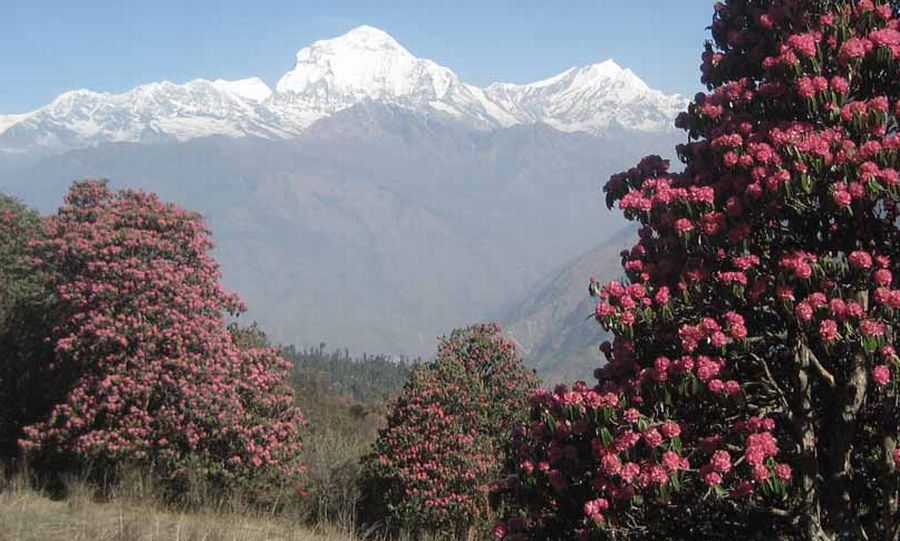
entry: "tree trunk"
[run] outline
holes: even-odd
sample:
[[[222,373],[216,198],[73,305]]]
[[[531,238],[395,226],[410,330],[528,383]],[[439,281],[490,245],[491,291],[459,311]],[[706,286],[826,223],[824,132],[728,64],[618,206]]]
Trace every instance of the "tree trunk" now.
[[[475,529],[469,524],[461,524],[456,527],[456,536],[457,541],[473,541],[475,536]]]
[[[900,472],[893,459],[893,454],[898,445],[895,434],[898,424],[898,401],[899,397],[892,393],[886,397],[882,421],[882,429],[885,434],[882,441],[882,450],[884,454],[884,470],[881,481],[881,485],[883,496],[881,521],[884,529],[882,537],[883,541],[900,541],[900,491]]]
[[[815,414],[813,407],[813,396],[811,376],[811,365],[808,349],[798,342],[795,357],[795,361],[798,367],[798,386],[800,401],[798,405],[797,425],[800,435],[801,456],[800,461],[800,473],[802,516],[801,521],[805,541],[829,541],[830,537],[825,533],[822,527],[817,485],[818,469],[818,461],[816,441]]]
[[[846,380],[838,386],[835,415],[831,423],[827,464],[829,470],[828,483],[828,496],[829,516],[834,516],[834,525],[841,533],[851,535],[858,534],[862,526],[858,522],[849,488],[852,474],[851,454],[857,425],[857,416],[865,400],[868,381],[866,354],[860,351],[853,355]],[[859,291],[856,296],[856,300],[866,311],[868,308],[868,291]]]
[[[898,516],[898,506],[897,469],[893,460],[893,453],[897,446],[897,443],[893,436],[887,434],[883,440],[883,449],[885,456],[885,474],[882,479],[882,486],[885,500],[883,504],[882,516],[882,520],[884,527],[884,532],[883,537],[884,541],[900,541],[900,516]]]

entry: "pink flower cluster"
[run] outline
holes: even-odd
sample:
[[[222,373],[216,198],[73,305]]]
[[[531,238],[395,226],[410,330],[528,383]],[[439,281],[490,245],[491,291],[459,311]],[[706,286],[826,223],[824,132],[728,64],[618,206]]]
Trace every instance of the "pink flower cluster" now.
[[[668,287],[661,287],[651,292],[642,284],[634,284],[626,286],[617,281],[612,281],[602,288],[599,293],[600,301],[595,308],[595,317],[602,322],[614,322],[627,326],[635,325],[641,309],[652,306],[662,306],[669,302],[670,294]]]
[[[537,384],[533,371],[525,367],[517,357],[514,344],[501,336],[498,325],[488,324],[459,329],[442,339],[436,361],[415,369],[401,395],[392,403],[387,426],[380,432],[372,455],[366,459],[364,477],[379,492],[378,497],[387,517],[411,530],[442,531],[483,520],[489,512],[488,497],[490,485],[498,480],[504,456],[502,437],[523,421],[529,393]],[[571,397],[573,407],[583,405],[579,398]],[[586,397],[589,402],[601,400],[599,396]]]
[[[212,246],[207,229],[197,215],[159,201],[155,196],[135,191],[110,192],[102,182],[87,181],[73,185],[64,207],[45,221],[46,237],[34,246],[54,283],[60,302],[61,322],[54,331],[56,376],[73,381],[66,394],[52,408],[46,420],[27,428],[21,446],[37,462],[65,457],[81,462],[99,459],[151,465],[164,482],[181,482],[198,467],[223,488],[263,489],[268,483],[295,480],[301,473],[299,431],[305,420],[295,407],[288,379],[290,365],[271,350],[239,350],[225,326],[224,313],[241,310],[241,301],[221,289],[217,267],[207,253]]]
[[[722,348],[729,344],[731,340],[738,341],[745,339],[748,333],[743,316],[733,311],[729,311],[722,315],[725,322],[724,326],[713,318],[709,317],[703,318],[697,325],[685,324],[680,327],[678,332],[683,350],[690,354],[697,350],[701,344],[708,344],[714,348]]]
[[[900,233],[900,137],[896,133],[900,112],[894,81],[879,74],[896,72],[900,27],[893,5],[882,1],[732,1],[718,2],[712,26],[712,45],[703,55],[702,79],[712,90],[697,95],[675,124],[688,132],[688,142],[676,148],[683,172],[671,172],[667,161],[650,155],[633,168],[610,177],[604,188],[607,205],[639,224],[639,242],[621,255],[627,281],[590,286],[599,299],[594,316],[614,338],[600,347],[608,363],[597,370],[598,392],[620,393],[621,416],[558,406],[562,397],[552,398],[532,415],[553,428],[530,427],[527,449],[574,459],[576,476],[563,466],[552,480],[526,478],[525,486],[547,487],[547,493],[523,491],[518,502],[547,501],[521,517],[522,530],[506,527],[509,537],[603,539],[603,532],[586,520],[564,522],[563,516],[583,516],[579,509],[567,509],[559,492],[596,481],[584,463],[595,465],[613,481],[642,479],[642,461],[616,455],[588,459],[574,438],[606,428],[609,444],[620,436],[620,423],[637,419],[645,425],[628,437],[636,449],[657,449],[666,442],[657,419],[673,420],[682,427],[679,455],[698,461],[694,468],[680,470],[678,508],[655,507],[647,497],[642,505],[677,522],[687,514],[709,513],[708,492],[786,509],[802,509],[802,501],[791,491],[802,445],[814,445],[819,478],[843,461],[827,456],[846,439],[832,410],[815,409],[813,443],[798,440],[798,403],[831,404],[837,396],[851,396],[849,374],[867,379],[865,405],[857,420],[860,441],[898,433],[879,420],[895,391],[899,365],[894,350],[900,294],[893,287]],[[615,486],[589,496],[608,499],[610,507],[601,514],[610,529],[639,521],[641,510],[619,507]],[[849,453],[855,471],[882,471],[875,453]],[[661,479],[665,464],[650,463],[643,479]],[[807,377],[812,398],[802,397],[797,374]],[[845,487],[856,498],[868,498],[853,486]],[[814,479],[814,491],[833,489]],[[630,485],[637,492],[653,483]],[[705,517],[711,525],[723,517]]]
[[[583,518],[574,528],[583,534],[607,527],[607,513],[627,507],[632,499],[678,483],[691,464],[679,450],[682,427],[673,421],[652,424],[634,408],[625,408],[618,394],[598,388],[590,388],[582,381],[570,388],[560,384],[552,393],[539,389],[532,397],[532,423],[514,432],[513,441],[514,454],[511,463],[515,464],[514,475],[499,485],[499,492],[509,498],[517,498],[543,511],[529,517],[512,517],[495,529],[495,536],[514,539],[527,533],[554,531],[556,517],[549,511],[577,503]],[[590,492],[579,491],[583,500],[573,502],[569,489],[575,484],[590,487]]]

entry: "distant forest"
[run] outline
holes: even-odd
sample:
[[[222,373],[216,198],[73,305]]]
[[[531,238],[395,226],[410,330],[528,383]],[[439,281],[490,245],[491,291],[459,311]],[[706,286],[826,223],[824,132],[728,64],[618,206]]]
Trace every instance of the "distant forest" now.
[[[282,348],[282,356],[294,365],[293,376],[296,388],[311,391],[323,391],[333,395],[349,398],[365,403],[385,401],[397,395],[403,387],[412,368],[421,359],[394,358],[384,355],[373,355],[364,353],[360,356],[353,357],[347,348],[327,351],[325,343],[321,343],[318,347],[299,349],[291,345]]]

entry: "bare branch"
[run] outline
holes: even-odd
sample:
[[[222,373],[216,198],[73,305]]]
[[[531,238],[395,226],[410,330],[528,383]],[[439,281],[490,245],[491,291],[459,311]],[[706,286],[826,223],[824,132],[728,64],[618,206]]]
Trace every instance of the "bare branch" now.
[[[750,356],[760,364],[764,370],[769,385],[775,390],[784,409],[784,413],[786,418],[789,422],[793,422],[793,413],[786,394],[773,376],[767,362],[762,357],[751,352]]]

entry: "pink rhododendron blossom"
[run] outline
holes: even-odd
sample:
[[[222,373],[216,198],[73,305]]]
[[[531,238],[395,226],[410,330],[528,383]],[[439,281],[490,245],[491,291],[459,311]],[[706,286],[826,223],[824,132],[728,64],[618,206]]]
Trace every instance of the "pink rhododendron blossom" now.
[[[243,311],[241,300],[221,289],[218,267],[208,254],[213,245],[200,216],[159,200],[155,195],[134,191],[111,192],[104,182],[88,181],[73,184],[64,207],[44,221],[46,237],[33,245],[40,262],[48,271],[60,302],[61,324],[54,330],[55,354],[52,365],[56,377],[69,379],[72,383],[44,420],[27,427],[20,445],[35,463],[70,460],[147,465],[162,484],[183,484],[193,469],[223,490],[254,490],[261,498],[274,480],[297,482],[302,472],[300,430],[304,423],[287,380],[291,366],[272,349],[239,347],[226,326],[225,316]]]
[[[897,440],[895,354],[900,298],[892,279],[900,267],[900,173],[900,101],[895,74],[900,56],[898,4],[881,0],[724,0],[715,4],[709,44],[702,54],[701,80],[708,90],[698,93],[675,122],[687,139],[676,147],[677,166],[655,155],[609,178],[604,188],[608,208],[618,208],[639,230],[632,248],[622,251],[624,279],[602,289],[601,300],[610,307],[595,319],[611,337],[596,371],[596,392],[613,392],[621,399],[615,408],[599,413],[571,407],[560,396],[533,408],[531,416],[556,427],[588,420],[585,433],[530,431],[514,441],[519,453],[532,458],[565,456],[555,449],[577,449],[574,459],[553,464],[570,482],[563,493],[554,492],[547,479],[517,476],[521,483],[507,494],[512,516],[520,512],[527,523],[515,531],[520,539],[659,539],[712,538],[726,533],[735,538],[835,539],[846,535],[881,539],[896,536],[895,522],[883,503],[900,498],[895,471],[884,460]],[[586,520],[581,505],[600,497],[611,502],[600,525]],[[676,422],[681,431],[670,439],[664,426]],[[666,300],[654,298],[665,287]]]
[[[874,382],[878,385],[886,385],[890,380],[891,376],[889,367],[885,365],[876,365],[872,370],[872,377]]]
[[[506,486],[508,480],[499,470],[506,456],[502,441],[512,431],[517,438],[535,432],[562,439],[585,437],[590,425],[583,418],[562,424],[552,431],[540,422],[530,428],[523,426],[529,398],[534,407],[543,407],[550,401],[560,401],[570,406],[583,407],[608,400],[578,381],[571,389],[560,385],[552,395],[537,387],[537,381],[532,370],[526,368],[518,358],[515,345],[501,335],[497,324],[480,324],[457,330],[441,339],[436,360],[415,368],[404,390],[392,403],[386,426],[380,431],[372,454],[364,462],[363,478],[374,487],[392,487],[389,491],[372,494],[384,514],[403,524],[437,530],[464,521],[468,522],[486,518],[489,512],[485,484],[495,489]],[[564,492],[569,484],[564,473],[558,469],[559,464],[572,459],[575,449],[557,447],[544,456],[519,456],[517,462],[517,473],[544,479],[559,492]],[[505,538],[518,527],[516,523],[505,523],[494,528]]]

